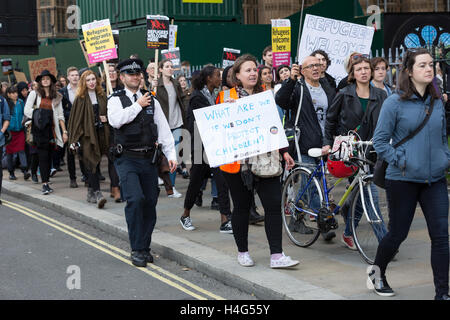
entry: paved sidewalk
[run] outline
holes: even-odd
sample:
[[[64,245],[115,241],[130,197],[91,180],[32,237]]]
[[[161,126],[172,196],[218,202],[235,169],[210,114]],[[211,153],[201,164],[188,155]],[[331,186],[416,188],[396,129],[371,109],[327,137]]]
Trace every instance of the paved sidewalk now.
[[[343,224],[340,219],[340,227],[336,231],[337,237],[330,243],[325,243],[321,238],[309,248],[300,248],[291,243],[283,231],[283,247],[285,253],[300,261],[300,265],[291,270],[273,270],[269,268],[269,250],[263,223],[249,228],[249,251],[256,265],[250,268],[239,267],[236,259],[237,249],[232,235],[219,233],[220,221],[219,211],[210,210],[210,183],[203,195],[203,207],[199,208],[195,206],[190,213],[196,230],[189,232],[183,230],[179,222],[183,207],[188,181],[177,175],[176,189],[184,195],[180,199],[171,199],[167,197],[162,186],[157,208],[158,218],[152,241],[152,250],[163,256],[195,269],[230,285],[250,293],[261,299],[294,299],[298,300],[315,299],[383,299],[366,289],[366,265],[357,252],[348,250],[339,242]],[[9,181],[7,171],[3,172],[3,193],[11,195],[53,209],[63,214],[69,215],[128,240],[127,229],[124,214],[124,203],[115,204],[109,196],[109,179],[101,183],[102,192],[108,200],[104,209],[100,210],[85,201],[87,190],[78,179],[79,189],[70,189],[68,174],[65,166],[63,171],[56,174],[52,179],[52,188],[56,191],[50,196],[41,196],[41,185],[23,181],[22,174],[17,171],[18,180],[13,182]],[[434,291],[430,262],[430,243],[423,215],[418,210],[407,241],[402,246],[396,260],[389,265],[387,276],[391,285],[398,295],[392,299],[433,299]],[[102,162],[102,173],[107,177],[106,161]],[[262,211],[261,204],[258,211]]]

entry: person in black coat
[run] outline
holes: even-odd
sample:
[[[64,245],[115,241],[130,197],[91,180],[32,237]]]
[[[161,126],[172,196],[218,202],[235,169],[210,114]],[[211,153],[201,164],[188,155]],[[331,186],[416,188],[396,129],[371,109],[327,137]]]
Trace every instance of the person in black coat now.
[[[203,183],[205,177],[208,177],[212,172],[216,181],[218,192],[219,210],[221,214],[221,220],[220,233],[232,233],[231,221],[229,217],[231,216],[230,203],[227,185],[219,168],[211,168],[208,164],[203,161],[203,150],[194,150],[194,139],[200,139],[198,132],[195,128],[195,120],[193,110],[215,105],[214,89],[219,88],[221,84],[220,70],[213,66],[206,66],[192,82],[194,90],[191,96],[187,116],[187,127],[191,136],[192,154],[191,158],[193,162],[190,175],[190,180],[184,203],[184,212],[180,220],[181,225],[185,230],[190,231],[195,229],[190,218],[190,212]]]

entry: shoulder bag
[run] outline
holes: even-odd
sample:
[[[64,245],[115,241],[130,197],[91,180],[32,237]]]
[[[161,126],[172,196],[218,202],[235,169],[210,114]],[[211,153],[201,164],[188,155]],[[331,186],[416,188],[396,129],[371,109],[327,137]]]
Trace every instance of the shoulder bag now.
[[[385,189],[385,177],[388,164],[385,160],[378,159],[375,164],[374,169],[373,180],[374,184],[381,188]],[[423,121],[416,130],[412,132],[406,137],[397,143],[394,147],[394,150],[411,139],[421,131],[427,123],[433,111],[434,107],[434,102],[428,111],[426,116]]]

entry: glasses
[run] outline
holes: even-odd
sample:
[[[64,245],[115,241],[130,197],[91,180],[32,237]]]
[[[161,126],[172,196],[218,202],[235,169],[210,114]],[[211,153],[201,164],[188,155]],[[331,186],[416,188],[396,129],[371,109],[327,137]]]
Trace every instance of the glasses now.
[[[308,65],[304,67],[302,68],[304,69],[308,69],[319,68],[323,65],[319,64],[311,64],[309,65]]]
[[[352,60],[365,59],[370,59],[370,56],[367,54],[356,54],[352,56]]]

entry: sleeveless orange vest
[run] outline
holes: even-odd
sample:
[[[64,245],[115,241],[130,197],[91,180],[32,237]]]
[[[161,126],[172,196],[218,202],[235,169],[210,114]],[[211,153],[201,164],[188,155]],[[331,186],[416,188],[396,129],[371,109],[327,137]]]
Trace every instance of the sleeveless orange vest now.
[[[230,98],[237,100],[239,98],[237,92],[235,88],[231,88],[233,89],[221,91],[218,96],[216,102],[218,104],[224,103],[224,101]],[[232,163],[220,166],[220,169],[225,172],[229,173],[234,174],[238,173],[240,170],[240,163],[238,162],[234,162]]]

